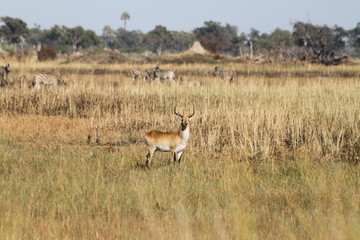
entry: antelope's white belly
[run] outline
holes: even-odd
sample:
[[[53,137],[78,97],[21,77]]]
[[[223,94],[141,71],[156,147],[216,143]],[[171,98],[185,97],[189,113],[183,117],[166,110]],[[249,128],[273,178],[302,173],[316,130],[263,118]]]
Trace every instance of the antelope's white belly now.
[[[159,151],[166,152],[170,152],[170,148],[167,146],[156,146],[156,150]]]
[[[165,152],[169,152],[171,151],[169,147],[170,146],[157,146],[156,149],[158,151]],[[181,144],[175,148],[175,152],[181,152],[185,149],[186,145],[187,144]]]

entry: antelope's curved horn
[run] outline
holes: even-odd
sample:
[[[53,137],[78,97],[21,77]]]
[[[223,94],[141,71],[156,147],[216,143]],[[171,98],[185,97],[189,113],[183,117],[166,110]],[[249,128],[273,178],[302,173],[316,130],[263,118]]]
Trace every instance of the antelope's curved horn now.
[[[180,117],[182,118],[184,117],[180,114],[176,112],[176,107],[174,107],[174,114],[175,114]]]
[[[195,114],[195,110],[193,106],[193,113],[192,114],[187,117],[190,118]]]

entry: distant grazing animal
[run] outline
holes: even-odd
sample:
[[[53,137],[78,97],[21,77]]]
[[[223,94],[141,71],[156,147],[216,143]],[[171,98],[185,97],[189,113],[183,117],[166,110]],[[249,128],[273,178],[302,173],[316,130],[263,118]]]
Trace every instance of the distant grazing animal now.
[[[52,87],[50,88],[55,88],[60,85],[66,85],[65,81],[64,81],[60,76],[56,75],[38,74],[34,77],[32,84],[35,89],[41,89],[41,86]]]
[[[213,71],[213,76],[219,76],[224,80],[226,80],[230,82],[230,83],[235,81],[237,77],[237,73],[235,71],[229,70],[224,70],[223,68],[216,66],[215,69],[214,73]]]
[[[8,86],[8,75],[10,71],[10,67],[9,62],[7,65],[3,66],[0,67],[0,87],[4,87]]]
[[[30,83],[27,79],[25,75],[20,76],[18,79],[12,79],[10,78],[8,82],[9,86],[14,87],[18,87],[20,88],[29,87],[30,89],[31,85]]]
[[[180,77],[180,81],[179,84],[187,87],[196,87],[201,85],[199,81],[194,80],[190,80],[190,81],[185,79],[182,77]]]
[[[175,83],[175,75],[173,71],[167,71],[159,70],[161,69],[157,66],[154,74],[155,78],[155,80],[162,82],[166,80],[168,80],[171,84]]]
[[[159,65],[158,63],[155,68],[152,68],[145,70],[148,75],[150,80],[154,80],[156,78],[155,73],[159,68],[160,70]]]
[[[134,82],[138,79],[141,79],[145,81],[149,81],[150,77],[148,73],[148,72],[141,70],[131,69],[130,71],[130,75],[132,75],[132,79]]]
[[[174,109],[174,113],[178,118],[181,122],[181,126],[179,131],[175,132],[164,132],[156,130],[152,130],[145,135],[145,140],[148,147],[148,153],[146,156],[146,167],[150,166],[153,155],[156,151],[169,152],[173,152],[173,157],[174,163],[178,162],[180,165],[181,157],[183,152],[186,147],[190,134],[190,130],[189,123],[195,113],[194,108],[192,114],[188,116],[184,116],[176,112],[176,106]]]

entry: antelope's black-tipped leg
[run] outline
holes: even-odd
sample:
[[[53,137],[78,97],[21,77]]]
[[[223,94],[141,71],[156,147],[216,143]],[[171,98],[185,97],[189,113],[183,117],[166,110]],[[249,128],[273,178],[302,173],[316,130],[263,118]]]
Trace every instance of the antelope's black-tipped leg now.
[[[173,159],[175,165],[177,161],[177,153],[175,152],[173,152]]]
[[[156,148],[150,148],[148,154],[146,156],[146,167],[150,167],[153,155],[156,150]]]
[[[151,157],[150,153],[149,152],[146,156],[146,160],[145,164],[146,168],[149,168],[150,167]]]
[[[179,152],[177,155],[177,160],[180,165],[181,159],[182,161],[182,156],[183,152]]]

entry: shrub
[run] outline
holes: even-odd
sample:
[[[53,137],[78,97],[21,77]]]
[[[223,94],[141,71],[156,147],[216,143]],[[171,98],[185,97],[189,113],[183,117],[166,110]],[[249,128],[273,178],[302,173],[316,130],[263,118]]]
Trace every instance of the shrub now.
[[[57,52],[52,46],[42,46],[40,50],[39,52],[38,50],[38,60],[41,61],[52,60],[56,58]]]

